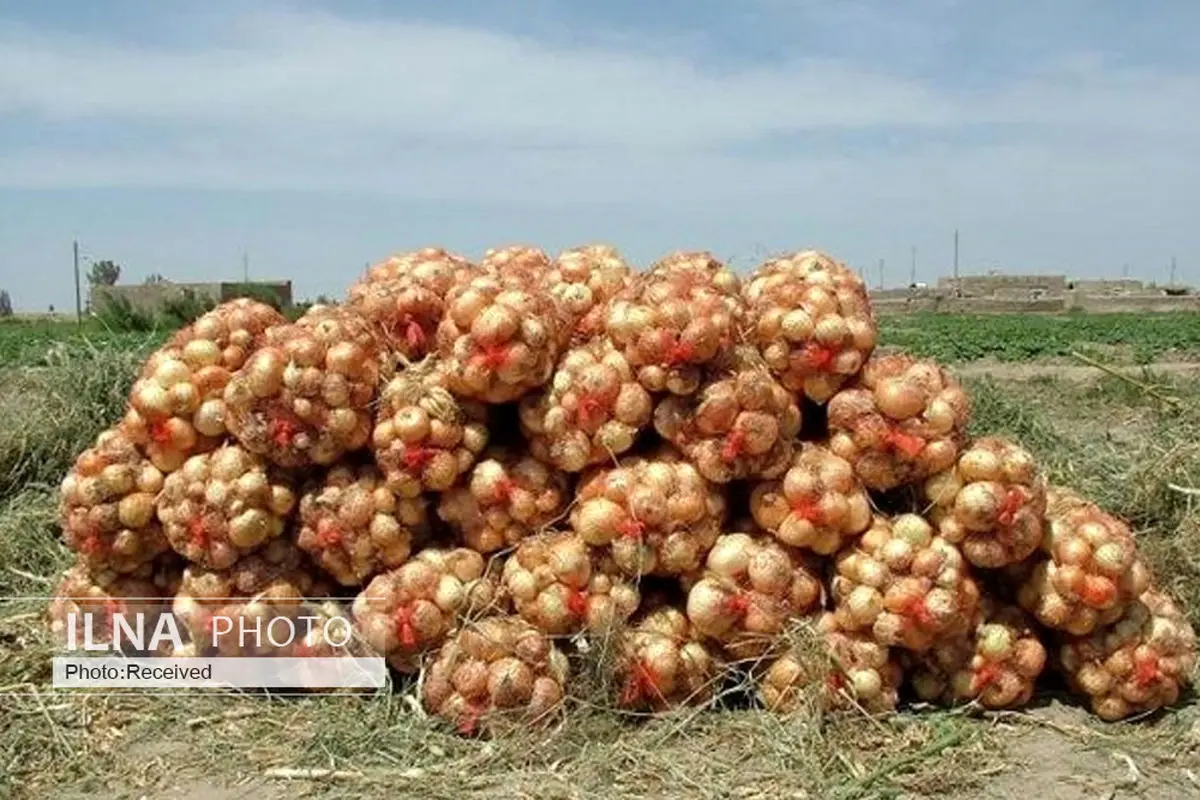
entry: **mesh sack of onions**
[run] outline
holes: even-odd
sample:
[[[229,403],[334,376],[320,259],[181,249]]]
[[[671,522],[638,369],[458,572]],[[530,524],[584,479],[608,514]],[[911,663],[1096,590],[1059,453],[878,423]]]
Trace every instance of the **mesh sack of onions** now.
[[[582,344],[604,333],[609,303],[632,283],[633,275],[631,268],[616,249],[606,245],[595,244],[565,250],[557,256],[546,278],[557,307],[569,323],[566,328],[572,344]]]
[[[430,360],[408,368],[389,381],[382,390],[372,437],[372,450],[388,486],[401,497],[414,498],[422,493],[450,489],[460,477],[471,469],[488,442],[487,407],[477,402],[457,400],[445,387],[445,373]]]
[[[412,552],[415,535],[428,525],[425,497],[400,498],[386,485],[380,472],[374,465],[353,465],[341,463],[330,470],[305,491],[299,503],[299,522],[296,543],[343,586],[358,586],[371,576],[404,563]]]
[[[854,546],[840,552],[836,559],[836,574],[831,583],[837,624],[846,631],[869,631],[880,644],[921,652],[929,649],[936,640],[968,631],[979,603],[979,589],[960,550],[956,546],[937,536],[929,522],[914,514],[904,514],[891,519],[876,515],[872,525]]]
[[[62,575],[49,606],[50,629],[59,642],[74,642],[76,647],[83,647],[87,640],[98,643],[113,643],[115,635],[120,638],[120,652],[133,653],[140,624],[145,644],[149,644],[157,627],[158,615],[168,609],[181,577],[181,567],[173,558],[166,558],[144,564],[132,573],[119,573],[108,569],[91,570],[83,563],[77,562]],[[124,626],[118,620],[118,616],[124,616]]]
[[[133,442],[118,429],[110,429],[99,434],[93,445],[81,453],[61,483],[59,513],[64,539],[68,547],[80,554],[81,561],[93,570],[109,569],[120,572],[131,572],[171,548],[155,513],[155,500],[163,486],[163,473],[143,456]]]
[[[1047,653],[1028,617],[1017,607],[991,603],[984,600],[978,621],[969,633],[938,642],[930,651],[913,659],[909,677],[914,690],[921,699],[931,702],[961,702],[978,701],[983,707],[991,709],[1016,708],[1026,705],[1033,696],[1036,680],[1046,666]]]
[[[929,478],[924,485],[925,497],[932,503],[931,518],[942,537],[958,545],[971,563],[983,568],[1000,568],[1023,561],[1037,550],[1043,539],[1043,517],[1046,501],[1046,483],[1030,454],[1023,448],[1006,440],[988,437],[975,441],[962,453],[954,467]]]
[[[412,673],[419,669],[421,654],[441,645],[459,621],[504,608],[499,592],[498,565],[489,562],[477,552],[466,548],[441,549],[427,548],[398,568],[378,575],[356,596],[352,608],[356,628],[365,642],[400,672]]]
[[[372,428],[371,404],[380,378],[380,363],[377,345],[365,320],[342,307],[314,306],[297,323],[278,326],[268,332],[267,341],[231,378],[224,392],[229,429],[243,446],[285,468],[332,464],[344,454],[367,446]]]
[[[753,349],[739,347],[729,369],[721,369],[722,374],[704,382],[697,393],[686,397],[670,396],[660,402],[654,412],[655,430],[687,456],[706,479],[718,483],[754,478],[776,478],[786,470],[792,458],[795,439],[801,428],[801,412],[792,395],[771,376]]]
[[[1017,596],[1021,606],[1032,613],[1047,627],[1077,635],[1085,635],[1097,627],[1117,621],[1126,605],[1141,595],[1150,585],[1149,571],[1138,556],[1133,535],[1126,524],[1069,490],[1051,486],[1047,494],[1046,527],[1042,547],[1049,557],[1035,565],[1020,585]]]
[[[831,451],[852,463],[858,477],[868,489],[886,491],[951,468],[960,454],[970,410],[969,398],[958,383],[933,362],[918,361],[907,355],[897,354],[870,359],[855,383],[834,395],[828,406]]]
[[[1152,589],[1129,605],[1119,620],[1084,637],[1068,637],[1059,648],[1058,663],[1075,691],[1089,698],[1093,711],[1104,720],[1112,721],[1172,705],[1177,702],[1182,688],[1189,682],[1196,663],[1196,638],[1193,628],[1185,616],[1166,595]]]
[[[735,286],[730,289],[722,279],[726,271],[683,263],[641,275],[611,303],[606,320],[606,332],[615,345],[623,352],[641,384],[650,391],[686,395],[695,392],[700,386],[703,366],[712,363],[733,344],[742,315],[742,305]]]
[[[569,483],[566,475],[528,455],[499,448],[494,448],[484,453],[487,457],[475,466],[465,486],[458,486],[441,495],[437,510],[438,516],[460,535],[466,545],[482,553],[491,553],[516,544],[530,534],[554,521],[565,509],[569,501]]]
[[[520,281],[530,287],[543,286],[553,266],[553,262],[547,253],[537,246],[521,245],[509,245],[504,247],[488,249],[480,263],[481,270]]]
[[[693,251],[681,250],[669,253],[651,264],[648,272],[656,276],[676,274],[701,273],[706,281],[719,291],[729,296],[735,296],[740,294],[742,284],[738,274],[708,251]]]
[[[618,467],[585,473],[576,491],[576,504],[570,515],[571,528],[593,547],[609,547],[617,567],[629,575],[678,576],[696,572],[719,535],[726,513],[726,500],[718,487],[705,480],[694,466],[667,450],[654,456],[628,458]]]
[[[721,676],[722,664],[712,651],[703,643],[686,616],[676,608],[665,606],[648,613],[633,626],[620,632],[616,641],[613,671],[617,689],[616,705],[627,710],[658,712],[686,706],[703,706],[713,699]]]
[[[229,569],[215,570],[193,564],[186,567],[172,606],[173,614],[189,636],[191,654],[219,653],[223,655],[274,656],[285,654],[293,639],[290,634],[299,616],[313,612],[307,600],[328,597],[333,587],[297,547],[286,539],[278,538],[240,560]]]
[[[821,613],[811,631],[797,630],[788,651],[764,663],[756,672],[758,698],[769,711],[786,714],[809,709],[829,710],[858,707],[871,713],[882,713],[894,710],[903,678],[902,668],[890,648],[880,644],[867,632],[847,632],[840,628],[833,613]]]
[[[448,295],[446,313],[437,330],[437,351],[444,360],[448,389],[461,397],[489,403],[505,403],[515,401],[548,381],[560,351],[561,324],[552,301],[542,284],[525,282],[506,268],[496,273],[479,274],[457,282]]]
[[[464,735],[499,732],[511,727],[545,725],[561,713],[568,671],[568,659],[547,636],[519,617],[502,615],[467,623],[444,644],[424,673],[421,688],[422,703],[427,711],[452,723]]]
[[[824,253],[808,250],[771,259],[757,269],[744,288],[750,341],[760,349],[770,367],[787,389],[819,403],[825,403],[862,368],[876,346],[877,328],[865,283],[855,271]]]
[[[410,361],[420,359],[431,349],[436,330],[444,314],[446,297],[457,276],[473,269],[466,259],[440,248],[426,248],[393,257],[369,271],[367,278],[351,286],[348,293],[349,305],[364,317],[381,338],[387,350],[398,353]]]
[[[755,522],[787,545],[807,549],[822,555],[831,555],[871,525],[873,514],[867,493],[855,476],[849,462],[835,455],[823,446],[805,442],[794,456],[789,468],[781,480],[758,483],[751,492],[750,507]]]
[[[786,547],[767,534],[730,533],[720,537],[707,556],[704,576],[689,591],[686,607],[687,616],[699,633],[719,643],[728,654],[737,659],[758,658],[783,643],[782,636],[789,622],[813,611],[823,600],[823,590],[818,570],[796,550]]]
[[[296,495],[281,471],[270,466],[265,459],[236,444],[229,444],[211,452],[192,456],[176,471],[167,476],[157,502],[157,514],[172,548],[191,562],[215,569],[229,568],[240,558],[282,535],[296,503]]]
[[[221,304],[178,332],[167,345],[149,357],[130,393],[128,410],[121,424],[123,432],[137,444],[160,470],[168,472],[178,469],[190,455],[214,449],[226,433],[226,409],[221,395],[232,374],[262,342],[266,329],[286,322],[281,314],[268,305],[244,297]]]
[[[555,635],[572,634],[585,629],[594,633],[605,633],[626,620],[639,608],[640,596],[636,585],[620,574],[604,551],[591,549],[578,534],[567,532],[547,532],[523,540],[504,564],[503,585],[517,612],[541,631]]]
[[[624,355],[603,338],[570,348],[563,356],[546,388],[522,399],[520,406],[520,424],[534,456],[566,472],[579,472],[591,465],[608,462],[632,448],[639,433],[650,424],[653,407],[652,397],[636,379]]]

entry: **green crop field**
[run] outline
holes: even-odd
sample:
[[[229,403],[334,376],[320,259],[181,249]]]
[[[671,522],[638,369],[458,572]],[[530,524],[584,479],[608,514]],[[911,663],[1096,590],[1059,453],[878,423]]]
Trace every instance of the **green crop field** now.
[[[890,717],[807,712],[783,719],[753,708],[731,689],[718,711],[685,711],[646,721],[603,709],[592,694],[572,694],[566,721],[553,729],[485,742],[461,739],[425,716],[405,680],[370,696],[216,697],[197,692],[168,696],[71,694],[50,689],[51,644],[41,601],[0,601],[0,798],[95,797],[278,798],[306,797],[655,798],[662,797],[865,800],[869,798],[1018,798],[1033,792],[1070,798],[1200,797],[1200,709],[1190,693],[1172,710],[1120,723],[1101,723],[1051,680],[1035,707],[1021,712],[987,712],[972,706],[946,710],[912,704]],[[1184,602],[1195,624],[1200,620],[1200,372],[1166,368],[1200,360],[1200,315],[901,316],[882,319],[882,345],[902,347],[961,369],[973,399],[973,432],[1011,436],[1028,447],[1053,481],[1079,489],[1130,522],[1158,583]],[[78,453],[121,415],[138,364],[168,332],[118,333],[101,326],[0,321],[0,597],[48,598],[72,556],[58,539],[55,487]],[[1126,370],[1121,374],[1010,374],[1008,366],[1053,365],[1074,351]]]

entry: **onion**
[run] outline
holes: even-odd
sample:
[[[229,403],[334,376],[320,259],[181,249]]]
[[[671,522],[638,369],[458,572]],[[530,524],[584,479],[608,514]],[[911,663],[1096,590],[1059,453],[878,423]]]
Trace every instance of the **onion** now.
[[[192,456],[181,469],[167,476],[157,503],[157,513],[172,548],[191,562],[215,569],[227,569],[239,558],[257,549],[269,540],[282,535],[295,505],[295,495],[285,476],[269,466],[263,458],[235,444],[229,444],[211,452]]]
[[[855,476],[849,463],[822,446],[804,442],[781,480],[759,483],[751,493],[750,506],[755,522],[787,545],[807,549],[822,555],[830,555],[842,546],[844,542],[866,530],[871,525],[872,513],[867,493]]]
[[[622,466],[612,469],[596,469],[584,474],[576,492],[576,504],[570,515],[571,528],[590,546],[608,546],[618,568],[627,575],[683,575],[695,572],[719,536],[726,509],[725,499],[715,486],[703,479],[695,467],[681,460],[678,453],[667,449],[647,457],[627,458]]]
[[[618,690],[616,701],[618,707],[632,710],[659,712],[686,706],[703,706],[712,700],[721,664],[712,651],[699,641],[697,634],[685,616],[676,608],[664,607],[648,613],[632,627],[618,634],[615,650],[614,676]]]
[[[1136,600],[1127,605],[1124,612],[1116,621],[1087,635],[1066,637],[1060,648],[1058,662],[1074,691],[1088,697],[1093,711],[1103,719],[1111,721],[1169,706],[1177,702],[1182,689],[1189,681],[1196,662],[1196,639],[1192,626],[1168,596],[1155,589],[1148,589]]]
[[[629,617],[638,607],[641,598],[635,585],[617,574],[615,566],[601,551],[591,551],[581,537],[573,533],[548,532],[523,540],[504,566],[503,583],[518,613],[541,631],[554,635],[572,634],[585,629],[601,635]]]
[[[606,340],[597,339],[568,350],[561,359],[547,387],[522,399],[520,407],[520,423],[533,456],[566,472],[579,472],[589,466],[609,461],[632,447],[637,436],[650,422],[653,404],[650,394],[638,383],[626,358]]]
[[[616,249],[606,245],[588,245],[565,250],[558,255],[545,279],[561,315],[571,323],[564,328],[570,335],[569,345],[584,344],[603,333],[609,304],[621,292],[629,286],[633,278],[632,270]]]
[[[482,553],[491,553],[515,544],[536,530],[557,518],[566,507],[568,483],[565,474],[550,468],[533,458],[500,448],[491,448],[475,467],[467,485],[452,489],[441,496],[437,510],[438,516],[462,536],[466,544]]]
[[[910,482],[923,480],[953,467],[963,445],[970,407],[969,399],[958,383],[932,362],[919,361],[906,354],[872,357],[855,381],[834,395],[828,404],[829,446],[833,452],[851,463],[857,476],[868,489],[886,491]]]
[[[162,486],[162,474],[137,448],[120,426],[100,433],[92,446],[79,455],[60,485],[59,519],[66,545],[78,553],[81,563],[94,572],[111,571],[130,574],[168,550],[170,546],[153,511],[156,497]]]
[[[513,725],[546,725],[561,711],[568,666],[566,656],[541,633],[519,617],[499,616],[467,624],[440,648],[425,673],[420,700],[427,711],[452,723],[460,734],[466,735],[499,732]],[[476,674],[480,679],[467,680]]]

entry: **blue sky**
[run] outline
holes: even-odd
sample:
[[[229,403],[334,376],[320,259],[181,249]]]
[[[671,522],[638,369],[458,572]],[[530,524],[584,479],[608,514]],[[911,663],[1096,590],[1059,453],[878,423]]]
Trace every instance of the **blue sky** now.
[[[821,247],[876,276],[879,258],[891,286],[907,281],[911,246],[918,248],[919,280],[949,271],[954,228],[960,229],[962,269],[1056,270],[1079,276],[1135,275],[1162,281],[1176,255],[1180,278],[1200,283],[1200,235],[1195,198],[1200,180],[1200,3],[1156,3],[1153,15],[1114,0],[1005,4],[942,0],[564,2],[552,0],[413,2],[71,2],[0,0],[0,282],[21,309],[71,306],[70,242],[77,237],[86,256],[121,262],[130,282],[157,271],[178,280],[237,278],[246,251],[252,276],[294,278],[300,296],[340,292],[366,264],[393,251],[437,243],[477,258],[486,247],[528,241],[551,250],[595,240],[611,242],[640,264],[679,247],[709,249],[747,269],[769,251]]]

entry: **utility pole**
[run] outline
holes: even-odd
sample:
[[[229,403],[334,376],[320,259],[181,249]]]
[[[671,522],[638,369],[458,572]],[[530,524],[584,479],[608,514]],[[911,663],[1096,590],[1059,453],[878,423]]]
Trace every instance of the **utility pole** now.
[[[79,247],[76,239],[73,243],[73,257],[74,271],[75,295],[77,318],[77,325],[82,326],[82,310],[81,283],[79,267]]]
[[[957,229],[954,230],[954,247],[953,270],[953,274],[956,286],[958,285],[959,273],[959,233]]]
[[[879,282],[878,287],[881,291],[884,287],[884,259],[881,258],[879,261]]]
[[[1170,284],[1173,288],[1176,283],[1176,257],[1172,255],[1170,266]]]
[[[242,260],[243,264],[243,283],[249,283],[248,253],[244,251]]]
[[[917,249],[914,244],[911,248],[910,282],[910,286],[915,286],[916,282],[916,267]]]
[[[1122,273],[1122,278],[1129,278],[1129,265],[1127,262],[1123,264]]]

